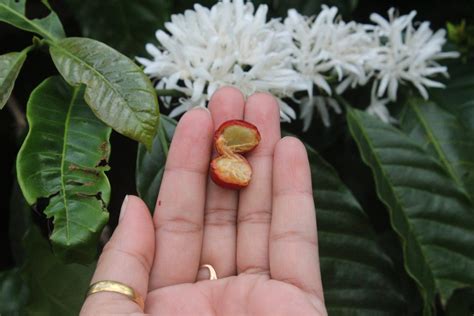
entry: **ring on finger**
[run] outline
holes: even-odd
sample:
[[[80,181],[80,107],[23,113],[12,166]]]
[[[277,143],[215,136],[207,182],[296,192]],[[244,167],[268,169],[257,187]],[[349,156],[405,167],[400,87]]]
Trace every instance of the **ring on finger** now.
[[[142,310],[144,310],[144,300],[134,289],[127,285],[116,281],[106,280],[96,282],[89,286],[86,296],[87,297],[93,294],[101,292],[113,292],[121,294],[125,296],[139,305]]]
[[[218,279],[217,274],[213,266],[209,264],[205,264],[200,267],[202,268],[207,268],[209,270],[209,274],[210,274],[209,280],[216,280]]]

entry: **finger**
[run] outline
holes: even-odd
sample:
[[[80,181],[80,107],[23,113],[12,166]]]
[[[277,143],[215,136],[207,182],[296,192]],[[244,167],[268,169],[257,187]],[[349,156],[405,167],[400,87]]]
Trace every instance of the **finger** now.
[[[143,299],[146,299],[150,269],[153,261],[155,245],[153,223],[150,213],[142,200],[134,196],[127,196],[123,204],[118,225],[110,240],[105,246],[97,264],[96,270],[90,284],[100,281],[108,280],[121,282],[129,286],[139,293]],[[100,292],[88,296],[81,310],[81,315],[91,315],[124,313],[128,314],[142,312],[141,308],[129,298],[121,294],[110,292]]]
[[[272,173],[273,153],[275,145],[280,138],[280,131],[279,108],[274,97],[268,94],[259,93],[251,96],[248,100],[245,107],[245,120],[257,126],[261,135],[261,143],[247,157],[253,171],[252,180],[247,188],[240,191],[238,217],[237,254],[237,267],[238,273],[269,272],[268,257],[268,241],[271,217],[272,201]]]
[[[203,245],[201,259],[201,264],[211,264],[216,269],[219,277],[226,277],[236,274],[235,255],[236,257],[236,221],[238,201],[238,192],[221,188],[209,179],[207,190],[207,199],[204,218],[204,230]],[[210,100],[209,107],[213,120],[215,130],[225,121],[235,119],[242,119],[244,110],[244,98],[241,92],[234,88],[226,87],[217,91]]]
[[[202,108],[196,108],[185,114],[181,119],[176,129],[169,152],[154,215],[154,219],[156,234],[156,254],[150,280],[150,290],[181,283],[194,282],[197,274],[201,253],[203,226],[203,219],[208,173],[211,151],[213,125],[209,110]]]
[[[291,283],[311,294],[316,295],[323,301],[322,283],[320,274],[315,211],[311,181],[311,174],[306,151],[303,144],[297,139],[292,137],[284,137],[276,146],[274,157],[273,180],[273,213],[270,238],[270,269],[272,278],[278,280]]]

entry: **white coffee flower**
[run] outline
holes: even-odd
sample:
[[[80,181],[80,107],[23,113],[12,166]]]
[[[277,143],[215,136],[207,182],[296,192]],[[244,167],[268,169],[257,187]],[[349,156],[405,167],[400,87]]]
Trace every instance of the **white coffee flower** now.
[[[300,117],[303,121],[303,131],[308,130],[311,124],[313,118],[314,108],[317,109],[323,123],[326,127],[330,127],[330,118],[329,114],[328,107],[332,108],[337,114],[341,114],[342,112],[341,108],[337,100],[331,97],[321,96],[315,96],[313,97],[305,97],[300,100]]]
[[[446,30],[439,30],[434,33],[430,28],[429,22],[423,22],[416,28],[413,21],[417,11],[413,11],[409,14],[397,17],[393,8],[388,11],[388,20],[375,13],[370,16],[371,20],[377,24],[374,31],[375,39],[378,43],[378,56],[370,64],[376,74],[377,95],[380,99],[386,94],[392,102],[396,100],[398,87],[401,83],[408,82],[413,84],[424,98],[428,98],[427,86],[438,88],[445,86],[431,78],[437,75],[447,75],[447,68],[438,64],[437,60],[444,58],[456,57],[460,55],[456,52],[442,52],[442,48],[446,41]]]
[[[323,6],[321,12],[314,18],[303,17],[294,9],[288,11],[288,16],[285,20],[285,25],[293,37],[293,61],[295,68],[316,85],[330,95],[332,91],[327,79],[334,76],[336,81],[340,82],[349,78],[347,85],[367,82],[367,74],[366,63],[374,56],[371,48],[374,44],[371,36],[367,34],[365,27],[354,22],[345,23],[338,16],[338,8]]]
[[[340,94],[350,86],[366,84],[370,75],[370,68],[366,65],[377,53],[371,49],[374,45],[373,39],[364,25],[353,22],[346,23],[338,17],[338,8],[323,6],[321,11],[317,16],[312,18],[304,17],[295,10],[289,10],[288,15],[284,22],[287,29],[293,36],[292,54],[294,67],[299,72],[310,82],[319,89],[315,94],[331,95],[333,91],[330,80],[337,83],[336,92]],[[300,102],[301,113],[300,117],[304,119],[304,129],[309,128],[312,118],[314,106],[316,107],[325,126],[330,126],[327,104],[336,109],[340,109],[336,100],[322,96],[313,97],[313,92],[311,88],[308,92],[308,98],[303,98]]]
[[[205,106],[212,95],[219,87],[229,85],[237,87],[247,96],[255,92],[264,91],[269,92],[280,98],[290,97],[297,91],[308,89],[308,84],[299,73],[294,70],[291,63],[290,35],[276,18],[268,22],[266,17],[268,9],[266,5],[260,5],[255,12],[252,2],[243,3],[243,0],[223,0],[209,9],[196,4],[193,10],[188,10],[183,14],[172,15],[171,22],[164,24],[169,33],[160,30],[155,34],[161,46],[147,44],[146,49],[153,59],[137,58],[145,67],[145,72],[157,80],[157,89],[173,89],[183,92],[187,97],[180,100],[181,104],[171,112],[169,116],[176,116],[195,106]],[[296,116],[295,112],[280,99],[281,118],[288,121]]]
[[[338,114],[342,110],[332,94],[341,94],[349,88],[372,84],[371,103],[366,110],[386,122],[393,122],[386,104],[397,99],[397,92],[400,85],[409,83],[416,87],[424,99],[428,98],[427,88],[445,86],[434,79],[437,75],[447,76],[447,68],[437,63],[439,59],[459,56],[458,52],[441,52],[446,41],[444,29],[433,33],[428,22],[414,24],[415,10],[407,15],[397,16],[394,9],[388,10],[388,20],[375,13],[369,18],[376,24],[362,24],[354,22],[345,22],[339,17],[337,8],[324,6],[317,16],[309,18],[301,15],[295,10],[289,10],[283,24],[279,19],[267,20],[267,6],[261,4],[256,10],[251,2],[240,0],[222,0],[209,9],[196,4],[193,9],[171,17],[171,22],[164,24],[167,32],[158,30],[156,36],[160,45],[147,44],[146,49],[153,59],[137,58],[145,67],[145,72],[156,80],[156,88],[181,91],[186,97],[180,99],[180,104],[171,111],[170,116],[174,117],[195,106],[205,106],[214,92],[220,87],[228,85],[237,87],[247,96],[255,92],[268,92],[277,96],[280,109],[281,119],[288,122],[296,118],[296,112],[284,100],[293,100],[300,108],[300,116],[306,131],[309,127],[316,109],[324,125],[330,126],[329,107]],[[164,96],[164,105],[169,106],[172,99]]]
[[[372,87],[371,94],[371,100],[370,104],[367,108],[366,110],[368,113],[377,117],[381,120],[386,123],[396,123],[397,121],[396,119],[391,116],[389,111],[386,105],[389,101],[390,102],[389,98],[378,99],[376,91],[377,91],[377,86],[375,83]]]

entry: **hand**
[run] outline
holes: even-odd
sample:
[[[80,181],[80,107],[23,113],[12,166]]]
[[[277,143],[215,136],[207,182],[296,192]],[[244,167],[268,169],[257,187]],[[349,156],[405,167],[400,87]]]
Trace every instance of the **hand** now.
[[[144,203],[138,197],[130,196],[124,200],[117,229],[104,249],[91,282],[110,280],[122,282],[133,288],[145,299],[145,311],[126,296],[110,292],[101,292],[88,296],[82,308],[81,315],[150,313],[161,315],[326,315],[319,266],[316,222],[309,165],[305,148],[299,140],[291,137],[280,138],[279,108],[275,99],[267,94],[254,94],[245,102],[241,93],[233,88],[223,88],[215,93],[209,105],[210,113],[205,109],[194,109],[185,114],[178,124],[170,149],[153,219]],[[253,169],[253,176],[249,186],[239,192],[222,189],[209,180],[208,170],[213,144],[213,132],[221,123],[231,119],[243,119],[257,125],[262,137],[260,145],[247,157]],[[219,280],[209,280],[208,269],[200,269],[201,264],[211,264],[217,272]]]

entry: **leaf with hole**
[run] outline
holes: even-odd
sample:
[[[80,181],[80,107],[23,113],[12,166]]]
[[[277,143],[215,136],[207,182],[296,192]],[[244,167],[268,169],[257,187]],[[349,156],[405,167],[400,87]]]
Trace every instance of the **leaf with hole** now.
[[[20,289],[18,283],[14,288],[10,287],[10,297],[5,297],[11,307],[18,309],[4,315],[78,315],[84,300],[84,296],[95,268],[96,262],[87,265],[72,263],[66,263],[54,254],[44,232],[35,224],[37,215],[33,213],[21,194],[17,185],[14,185],[11,201],[15,207],[11,209],[9,226],[13,243],[21,247],[21,257],[15,256],[15,260],[19,268],[19,277],[27,291]],[[24,292],[28,294],[25,298]],[[2,300],[0,293],[0,301]]]
[[[53,218],[54,228],[50,237],[55,252],[67,260],[90,261],[96,255],[96,243],[103,227],[107,223],[108,213],[106,208],[110,194],[110,185],[104,173],[110,153],[109,137],[111,130],[97,119],[83,100],[84,89],[77,87],[72,89],[59,77],[52,77],[47,79],[34,90],[27,104],[27,117],[30,129],[17,157],[17,167],[18,181],[27,202],[31,205],[47,204],[44,212],[48,218]]]
[[[458,186],[442,165],[407,135],[393,127],[361,111],[348,108],[347,119],[351,133],[357,144],[363,159],[372,170],[375,180],[378,195],[387,206],[390,212],[392,226],[401,238],[406,270],[417,283],[425,303],[425,314],[430,314],[435,297],[438,292],[444,305],[455,289],[474,285],[474,253],[471,248],[474,243],[474,209],[464,190]]]
[[[48,16],[40,19],[30,19],[26,16],[25,12],[26,0],[0,0],[0,21],[8,23],[18,28],[38,34],[46,39],[53,41],[65,37],[65,33],[58,17],[55,12],[51,12]],[[50,9],[49,5],[46,6]]]
[[[55,43],[51,43],[50,52],[54,63],[61,74],[68,83],[74,86],[82,84],[86,85],[84,97],[86,101],[98,118],[118,132],[144,144],[150,149],[159,121],[159,113],[157,97],[153,86],[148,78],[137,65],[127,57],[110,47],[97,41],[86,38],[67,38]]]
[[[7,102],[11,94],[16,80],[23,64],[26,59],[29,47],[21,52],[13,52],[2,55],[0,55],[0,109],[2,109]]]

